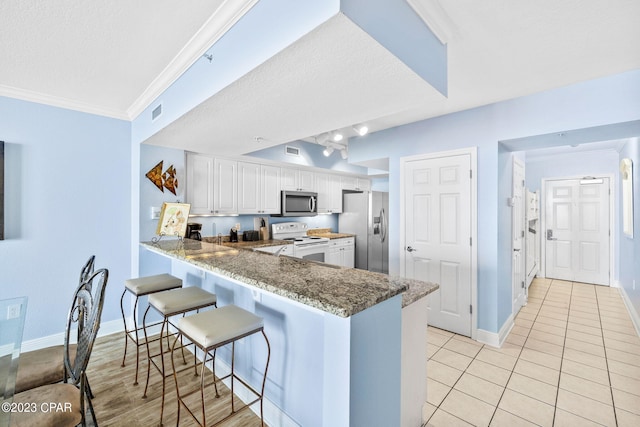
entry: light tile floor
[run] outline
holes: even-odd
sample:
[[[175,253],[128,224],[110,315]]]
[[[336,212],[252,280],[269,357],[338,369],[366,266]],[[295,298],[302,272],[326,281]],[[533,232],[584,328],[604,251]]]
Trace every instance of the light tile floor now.
[[[429,426],[570,426],[640,426],[640,342],[618,289],[559,280],[535,279],[530,288],[528,303],[517,315],[514,326],[501,349],[490,347],[456,334],[430,327],[428,331],[428,401],[424,414]]]

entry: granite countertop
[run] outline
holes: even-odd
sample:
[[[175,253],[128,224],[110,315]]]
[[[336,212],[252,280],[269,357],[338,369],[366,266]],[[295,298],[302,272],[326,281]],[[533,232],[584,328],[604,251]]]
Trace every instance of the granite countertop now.
[[[401,278],[387,275],[284,256],[275,256],[270,254],[187,239],[183,241],[173,240],[161,241],[157,243],[141,242],[142,246],[151,251],[183,261],[212,272],[227,277],[341,317],[348,317],[397,295],[403,293],[403,307],[438,289],[436,284]]]
[[[355,234],[345,233],[338,233],[332,232],[331,228],[319,228],[315,229],[311,229],[307,231],[307,234],[331,239],[335,239],[355,237]]]
[[[229,241],[223,241],[222,245],[227,247],[241,249],[252,249],[264,247],[275,246],[287,245],[292,244],[292,242],[283,240],[275,240],[272,239],[268,240],[246,241],[231,242]],[[214,244],[218,241],[216,237],[203,237],[201,241]]]

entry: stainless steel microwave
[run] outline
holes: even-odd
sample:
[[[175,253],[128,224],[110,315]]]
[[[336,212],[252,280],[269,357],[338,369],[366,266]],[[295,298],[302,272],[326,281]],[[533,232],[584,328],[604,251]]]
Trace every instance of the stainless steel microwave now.
[[[317,193],[313,192],[289,191],[282,191],[281,196],[281,214],[272,216],[292,217],[317,216]]]

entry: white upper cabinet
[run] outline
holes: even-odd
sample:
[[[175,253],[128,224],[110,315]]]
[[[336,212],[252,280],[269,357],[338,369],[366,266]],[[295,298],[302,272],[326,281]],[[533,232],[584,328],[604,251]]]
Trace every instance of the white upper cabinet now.
[[[191,209],[189,213],[199,215],[213,214],[214,209],[213,204],[213,182],[214,161],[213,157],[209,156],[192,153],[186,153],[186,201],[191,204]]]
[[[265,165],[261,165],[261,188],[262,204],[260,213],[271,214],[279,214],[281,211],[281,171],[279,167]]]
[[[237,191],[238,211],[239,214],[249,214],[260,213],[261,205],[261,186],[260,165],[252,163],[238,162],[237,167],[238,193]]]
[[[317,207],[319,213],[342,213],[342,185],[340,176],[332,174],[316,173],[316,183],[315,187],[318,194]]]
[[[363,191],[369,191],[371,188],[371,183],[370,179],[351,176],[341,176],[342,185],[342,189],[346,190]]]
[[[313,171],[289,168],[281,168],[282,190],[291,191],[315,191],[315,175]]]
[[[238,180],[238,189],[237,193],[238,209],[238,214],[275,214],[280,213],[280,168],[271,166],[244,162],[238,162],[238,168],[237,172]]]
[[[215,158],[214,163],[214,214],[220,215],[229,214],[238,214],[237,191],[237,161]]]

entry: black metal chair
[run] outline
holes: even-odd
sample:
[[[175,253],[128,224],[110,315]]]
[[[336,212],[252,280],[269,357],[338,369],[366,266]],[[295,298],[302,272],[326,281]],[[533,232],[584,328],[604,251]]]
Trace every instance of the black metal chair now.
[[[61,344],[23,353],[21,353],[15,387],[15,392],[17,393],[44,385],[65,381],[68,377],[64,364],[64,345]],[[85,287],[90,293],[92,290],[92,282],[87,280],[92,276],[94,271],[95,255],[92,255],[83,266],[80,274],[78,288]],[[70,350],[73,358],[75,354],[75,344],[70,346]],[[83,326],[79,325],[79,331]]]
[[[37,408],[37,412],[20,412],[12,414],[11,421],[11,426],[75,426],[79,424],[85,427],[85,400],[89,407],[94,425],[98,426],[90,396],[90,392],[86,376],[86,370],[100,324],[100,320],[104,301],[106,285],[108,280],[108,270],[100,269],[91,274],[76,291],[74,295],[72,308],[69,312],[65,334],[64,353],[64,364],[68,377],[66,382],[41,386],[14,395],[14,402],[25,407],[29,406]],[[78,336],[77,349],[73,358],[70,341],[70,336],[78,326]],[[89,292],[87,288],[92,288],[93,294]]]

